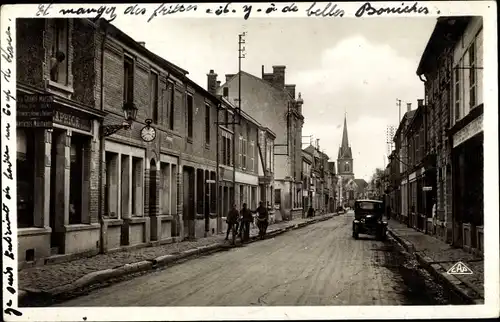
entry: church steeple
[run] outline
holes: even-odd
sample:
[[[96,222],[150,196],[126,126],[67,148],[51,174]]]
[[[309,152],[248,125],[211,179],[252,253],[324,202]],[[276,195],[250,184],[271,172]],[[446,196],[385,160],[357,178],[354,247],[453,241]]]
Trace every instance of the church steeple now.
[[[344,124],[342,138],[342,142],[340,148],[339,147],[338,159],[350,159],[352,158],[352,154],[351,149],[349,145],[348,137],[347,124],[346,116],[345,114],[344,120]]]
[[[351,146],[350,148],[348,139],[347,120],[345,114],[344,121],[344,125],[342,137],[342,142],[338,152],[337,164],[338,170],[338,174],[346,178],[354,178],[353,167],[353,160]]]
[[[348,138],[347,125],[346,114],[344,120],[344,125],[342,138],[342,142],[341,146],[343,150],[347,149],[349,147]]]

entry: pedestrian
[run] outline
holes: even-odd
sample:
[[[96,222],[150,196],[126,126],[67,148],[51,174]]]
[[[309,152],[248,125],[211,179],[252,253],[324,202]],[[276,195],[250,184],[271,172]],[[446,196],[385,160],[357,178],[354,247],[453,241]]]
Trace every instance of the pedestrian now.
[[[387,207],[387,220],[390,220],[391,216],[391,208],[389,204]]]
[[[433,231],[433,235],[436,235],[437,225],[437,221],[436,210],[437,206],[436,204],[436,200],[437,199],[433,198],[432,215]]]
[[[234,229],[234,233],[238,231],[238,223],[239,213],[235,204],[234,203],[232,208],[228,213],[227,217],[226,222],[228,225],[226,236],[225,240],[228,240],[230,232]],[[234,238],[232,241],[233,245],[234,243]]]
[[[247,242],[249,240],[250,224],[253,220],[253,216],[251,211],[247,208],[247,204],[243,202],[243,207],[240,212],[241,218],[241,222],[240,235],[242,236],[242,240],[243,242]]]
[[[311,207],[313,206],[309,207],[307,214],[307,218],[312,218],[314,215],[314,209]]]
[[[260,239],[264,239],[267,230],[269,217],[269,214],[266,207],[264,206],[262,200],[260,203],[259,201],[259,206],[254,212],[258,213],[257,214],[257,225],[259,229],[259,233]]]

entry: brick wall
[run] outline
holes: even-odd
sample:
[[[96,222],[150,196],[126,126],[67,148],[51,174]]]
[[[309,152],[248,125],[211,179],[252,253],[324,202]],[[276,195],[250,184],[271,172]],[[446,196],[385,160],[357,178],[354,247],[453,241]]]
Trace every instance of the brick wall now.
[[[72,59],[78,63],[70,65],[72,66],[73,79],[73,87],[74,93],[72,97],[75,100],[83,103],[83,104],[95,107],[96,105],[96,92],[96,79],[99,71],[95,66],[98,60],[96,48],[97,44],[95,40],[96,35],[94,27],[80,19],[76,19],[74,23],[74,27],[72,31],[72,43],[74,55]]]
[[[44,76],[43,68],[45,68],[43,64],[45,56],[44,43],[45,36],[44,28],[45,30],[46,19],[37,19],[21,18],[16,20],[16,60],[17,78],[18,80],[39,88],[43,88],[44,86],[43,80]]]

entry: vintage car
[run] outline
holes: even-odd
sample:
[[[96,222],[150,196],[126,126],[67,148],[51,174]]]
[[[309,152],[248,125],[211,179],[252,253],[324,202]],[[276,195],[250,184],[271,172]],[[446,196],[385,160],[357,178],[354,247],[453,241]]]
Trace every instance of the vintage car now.
[[[360,234],[375,235],[377,240],[385,240],[387,229],[387,222],[383,221],[384,205],[382,201],[376,200],[364,199],[362,200],[356,200],[354,204],[354,212],[355,216],[352,227],[353,233],[352,231],[353,238],[358,239]]]

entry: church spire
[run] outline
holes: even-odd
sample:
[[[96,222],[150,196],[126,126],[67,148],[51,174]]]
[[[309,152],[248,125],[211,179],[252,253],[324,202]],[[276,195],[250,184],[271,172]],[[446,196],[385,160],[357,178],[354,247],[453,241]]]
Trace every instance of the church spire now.
[[[344,124],[341,148],[344,150],[348,148],[349,146],[348,138],[347,125],[346,115],[345,113]]]

